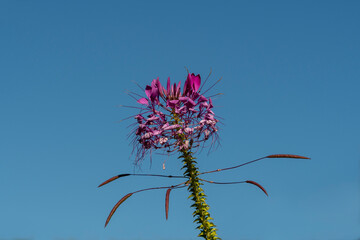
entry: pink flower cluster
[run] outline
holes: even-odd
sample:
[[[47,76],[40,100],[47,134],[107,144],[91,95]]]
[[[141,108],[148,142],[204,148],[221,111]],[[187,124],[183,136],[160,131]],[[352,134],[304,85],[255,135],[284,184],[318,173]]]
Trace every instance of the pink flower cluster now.
[[[198,147],[211,137],[212,143],[218,139],[217,133],[218,129],[216,125],[219,121],[215,118],[215,114],[212,110],[213,106],[211,98],[206,97],[200,93],[201,80],[200,75],[188,74],[182,92],[181,89],[181,82],[172,84],[169,77],[166,88],[161,85],[159,79],[153,79],[151,86],[147,85],[145,89],[146,98],[144,97],[137,100],[139,104],[143,105],[139,114],[134,117],[137,121],[137,125],[132,133],[134,137],[133,142],[136,155],[136,163],[141,160],[150,152],[154,149],[163,149],[169,152]]]

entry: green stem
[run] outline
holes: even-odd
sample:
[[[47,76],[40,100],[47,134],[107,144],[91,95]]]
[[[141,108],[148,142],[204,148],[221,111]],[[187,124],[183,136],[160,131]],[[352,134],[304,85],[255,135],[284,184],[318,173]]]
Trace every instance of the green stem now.
[[[194,222],[198,222],[198,227],[196,228],[200,230],[199,238],[200,236],[207,240],[216,240],[221,239],[217,235],[215,226],[210,220],[212,219],[208,211],[210,207],[206,203],[206,195],[201,187],[202,183],[200,182],[198,177],[199,173],[198,169],[196,166],[196,162],[194,157],[192,157],[192,152],[189,150],[185,150],[181,150],[182,154],[179,158],[183,158],[183,163],[184,165],[182,169],[185,169],[184,176],[189,179],[187,183],[188,185],[188,191],[191,193],[189,197],[190,199],[191,197],[194,202],[191,207],[195,208],[193,215],[195,219]]]
[[[189,198],[191,198],[195,203],[190,206],[196,209],[193,213],[195,220],[193,221],[198,223],[198,227],[196,228],[200,230],[199,238],[200,236],[207,240],[221,240],[217,235],[215,226],[210,220],[212,219],[208,211],[210,207],[206,203],[206,196],[203,190],[200,186],[202,185],[198,177],[199,173],[196,163],[195,159],[192,155],[191,148],[193,143],[193,139],[186,139],[185,134],[178,134],[177,137],[182,144],[189,140],[188,149],[183,148],[179,151],[183,154],[178,158],[182,159],[184,165],[181,169],[185,169],[184,176],[188,179],[187,183],[190,194]],[[180,124],[180,119],[173,109],[172,114],[172,119],[174,120],[174,124]]]

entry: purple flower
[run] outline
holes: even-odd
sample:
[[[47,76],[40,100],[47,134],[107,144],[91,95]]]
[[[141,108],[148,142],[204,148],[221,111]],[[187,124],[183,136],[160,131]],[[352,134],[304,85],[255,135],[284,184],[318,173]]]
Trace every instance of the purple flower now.
[[[135,134],[133,136],[134,152],[136,156],[135,162],[140,162],[147,154],[156,149],[162,149],[167,152],[204,146],[205,141],[212,137],[213,139],[212,143],[218,140],[217,132],[218,130],[217,123],[219,122],[215,117],[213,110],[212,99],[201,94],[200,90],[201,82],[200,75],[188,74],[182,92],[181,89],[181,82],[171,84],[169,77],[166,88],[162,86],[158,78],[153,80],[150,85],[145,86],[145,96],[136,101],[143,106],[140,113],[136,115],[137,125],[134,130]]]

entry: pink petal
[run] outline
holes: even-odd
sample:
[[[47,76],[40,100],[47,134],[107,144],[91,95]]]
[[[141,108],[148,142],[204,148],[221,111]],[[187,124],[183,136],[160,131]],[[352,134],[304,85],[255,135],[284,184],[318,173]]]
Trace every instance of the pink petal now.
[[[158,77],[156,80],[155,78],[152,82],[151,86],[154,88],[154,87],[160,89],[161,85]]]
[[[199,74],[195,76],[194,72],[193,74],[192,72],[191,77],[192,87],[194,92],[197,92],[201,84],[201,79]]]
[[[159,89],[155,87],[153,87],[151,91],[151,101],[156,101],[154,100],[158,99],[159,95]]]
[[[173,124],[175,125],[171,125],[169,126],[164,128],[163,126],[164,131],[165,130],[171,130],[177,128],[179,128],[181,126],[177,124]]]
[[[192,90],[192,80],[190,76],[192,75],[188,74],[188,76],[185,82],[183,91],[183,95],[188,95],[186,94]]]
[[[198,100],[198,102],[206,102],[209,100],[207,98],[202,95],[201,94]]]
[[[148,98],[149,99],[150,99],[152,90],[152,87],[148,85],[147,85],[145,89],[145,92]]]
[[[179,81],[176,91],[176,95],[180,92],[181,82],[182,81]]]
[[[191,99],[189,99],[187,103],[187,105],[192,107],[196,106],[196,103]]]
[[[169,126],[169,123],[167,121],[162,127],[162,129],[164,129]]]
[[[189,107],[194,107],[196,104],[191,98],[187,97],[181,97],[178,99]]]
[[[178,105],[179,100],[168,100],[167,102],[167,106],[171,108],[175,108],[176,106],[177,103]]]
[[[209,108],[213,108],[212,100],[213,99],[209,98]]]
[[[146,98],[142,98],[137,101],[137,102],[144,105],[148,105],[148,100]]]
[[[176,88],[176,84],[172,85],[171,88],[170,95],[173,96],[174,94],[174,85]]]
[[[148,122],[152,121],[157,120],[160,118],[156,116],[153,116],[149,118],[148,117],[147,122]]]
[[[167,95],[171,94],[170,93],[170,76],[167,81]]]
[[[167,95],[167,93],[164,87],[161,87],[160,90],[160,96],[163,97]]]
[[[189,101],[190,98],[188,97],[179,97],[179,99],[181,102],[185,102]]]

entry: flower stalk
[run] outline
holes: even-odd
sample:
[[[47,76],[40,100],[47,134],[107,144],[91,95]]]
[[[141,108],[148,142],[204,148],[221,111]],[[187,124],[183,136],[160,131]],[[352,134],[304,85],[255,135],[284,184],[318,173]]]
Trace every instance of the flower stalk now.
[[[200,231],[198,237],[202,237],[207,240],[214,240],[221,239],[217,236],[215,224],[209,220],[213,220],[212,219],[208,210],[210,209],[206,202],[206,196],[201,186],[204,183],[201,183],[199,177],[200,173],[196,165],[196,158],[192,156],[193,154],[191,150],[193,143],[193,139],[189,140],[185,134],[181,133],[176,136],[179,138],[181,149],[180,147],[178,151],[182,154],[177,158],[182,159],[183,165],[182,169],[185,170],[183,175],[189,180],[185,183],[188,185],[188,190],[190,194],[189,198],[194,202],[191,206],[195,209],[193,213],[194,220],[198,225],[197,227]],[[172,118],[175,125],[181,124],[181,120],[175,112],[172,112]]]
[[[198,176],[199,174],[198,168],[197,168],[195,159],[197,159],[192,156],[192,152],[189,150],[181,150],[182,155],[178,158],[181,159],[184,165],[181,169],[185,169],[184,176],[189,179],[187,183],[188,185],[188,190],[190,193],[189,199],[190,197],[194,203],[191,207],[195,209],[193,213],[194,218],[195,218],[194,222],[198,223],[198,227],[197,227],[200,231],[199,237],[202,237],[207,240],[214,240],[221,239],[217,235],[215,225],[209,220],[212,220],[208,211],[210,207],[206,204],[206,195],[201,187],[202,183],[200,181]]]

